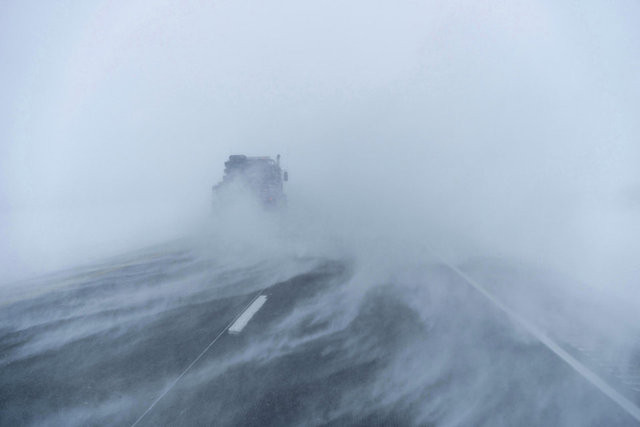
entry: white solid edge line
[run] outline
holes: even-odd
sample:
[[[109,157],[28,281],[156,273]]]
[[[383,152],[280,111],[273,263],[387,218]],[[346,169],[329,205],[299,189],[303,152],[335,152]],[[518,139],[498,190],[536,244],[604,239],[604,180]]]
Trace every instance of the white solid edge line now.
[[[640,407],[617,391],[604,380],[597,375],[572,356],[536,326],[530,323],[498,300],[476,281],[458,268],[450,264],[443,258],[437,255],[434,251],[430,250],[443,264],[456,273],[477,291],[497,307],[518,323],[561,359],[608,397],[624,410],[637,421],[640,422]]]
[[[231,334],[238,334],[245,328],[248,323],[252,318],[260,309],[263,306],[267,299],[266,295],[260,295],[254,301],[237,319],[229,328],[228,331]]]

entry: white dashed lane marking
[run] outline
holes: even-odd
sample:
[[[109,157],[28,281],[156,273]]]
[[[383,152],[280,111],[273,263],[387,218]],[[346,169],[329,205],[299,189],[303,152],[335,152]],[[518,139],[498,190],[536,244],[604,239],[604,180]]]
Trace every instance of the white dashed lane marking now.
[[[263,306],[267,299],[266,295],[261,295],[254,300],[254,301],[238,318],[228,329],[229,334],[239,334],[245,327],[251,319],[260,309]]]

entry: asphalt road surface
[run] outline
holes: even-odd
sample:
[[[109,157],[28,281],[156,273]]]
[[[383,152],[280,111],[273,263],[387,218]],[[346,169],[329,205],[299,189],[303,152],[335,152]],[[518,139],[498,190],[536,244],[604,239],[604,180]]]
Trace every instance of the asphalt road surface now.
[[[499,426],[528,425],[636,425],[634,419],[543,345],[521,329],[444,265],[432,263],[375,281],[359,275],[357,263],[340,259],[270,256],[242,259],[209,254],[184,242],[127,255],[102,264],[65,271],[23,283],[6,292],[0,306],[0,424],[4,426],[31,425],[244,425],[476,425]],[[626,365],[607,366],[598,356],[598,349],[584,344],[568,325],[557,333],[563,346],[637,404],[640,387],[640,359],[625,358]],[[513,280],[513,271],[485,262],[465,265],[466,269],[497,284]],[[239,334],[229,334],[225,328],[260,294],[267,300]]]

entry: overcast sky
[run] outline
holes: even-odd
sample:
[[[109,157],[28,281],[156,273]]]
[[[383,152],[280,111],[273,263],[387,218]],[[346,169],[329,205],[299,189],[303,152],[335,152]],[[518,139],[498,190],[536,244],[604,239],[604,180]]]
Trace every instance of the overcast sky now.
[[[208,208],[210,186],[220,179],[225,158],[234,153],[281,155],[291,174],[290,199],[316,202],[320,208],[355,217],[376,216],[387,226],[407,221],[453,231],[494,252],[533,254],[552,246],[573,269],[609,257],[611,266],[632,271],[639,237],[640,77],[640,4],[636,0],[567,2],[549,1],[227,1],[133,1],[0,1],[0,13],[0,257],[6,280],[71,264],[89,252],[105,254],[173,235],[189,219]],[[595,253],[575,253],[584,246],[599,247]]]

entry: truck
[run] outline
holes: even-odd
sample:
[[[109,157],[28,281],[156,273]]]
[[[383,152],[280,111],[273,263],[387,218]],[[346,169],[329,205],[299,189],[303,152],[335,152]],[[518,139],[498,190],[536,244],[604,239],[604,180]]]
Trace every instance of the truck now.
[[[283,170],[280,165],[280,155],[278,154],[275,160],[267,156],[261,156],[253,157],[240,154],[238,155],[230,155],[226,162],[222,181],[212,187],[214,204],[222,202],[237,193],[244,193],[257,200],[263,208],[277,208],[286,205],[286,196],[284,192],[284,182],[288,182],[288,172]]]

